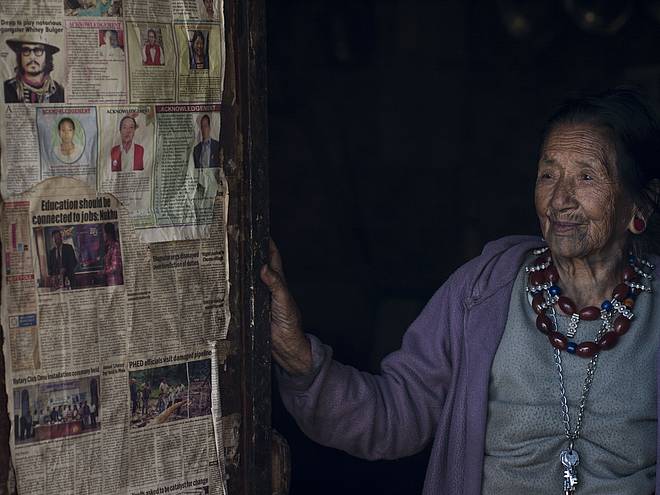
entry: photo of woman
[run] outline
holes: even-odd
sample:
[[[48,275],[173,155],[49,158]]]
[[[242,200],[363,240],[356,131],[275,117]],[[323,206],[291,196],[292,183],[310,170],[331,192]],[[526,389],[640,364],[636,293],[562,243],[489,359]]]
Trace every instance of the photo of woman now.
[[[77,133],[75,121],[69,117],[64,117],[57,123],[57,133],[53,137],[53,154],[60,162],[68,164],[75,163],[81,156],[84,150],[84,129],[79,125]],[[82,139],[77,138],[82,134]]]
[[[209,61],[207,41],[208,32],[198,30],[192,31],[192,38],[190,42],[190,69],[209,69]]]

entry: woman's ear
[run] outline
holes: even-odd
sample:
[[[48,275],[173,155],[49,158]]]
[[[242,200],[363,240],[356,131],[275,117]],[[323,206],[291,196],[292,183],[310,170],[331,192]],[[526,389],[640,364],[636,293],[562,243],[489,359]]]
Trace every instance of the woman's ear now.
[[[638,235],[642,233],[646,230],[651,215],[655,214],[660,204],[660,179],[654,179],[647,185],[647,199],[645,207],[641,207],[636,204],[633,207],[633,216],[628,227],[631,233]]]

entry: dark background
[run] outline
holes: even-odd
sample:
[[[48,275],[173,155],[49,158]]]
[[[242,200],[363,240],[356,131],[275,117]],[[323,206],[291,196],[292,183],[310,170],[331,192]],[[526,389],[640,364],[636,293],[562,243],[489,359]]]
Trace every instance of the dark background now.
[[[267,1],[271,231],[282,253],[289,285],[303,313],[305,329],[333,347],[337,360],[377,373],[380,358],[398,347],[402,334],[432,294],[458,265],[479,253],[485,242],[507,234],[538,233],[533,204],[533,189],[540,132],[551,111],[568,95],[578,90],[600,90],[627,82],[641,86],[656,105],[660,88],[660,2],[564,2],[586,8],[567,11],[561,1],[301,0],[271,0]],[[290,443],[292,454],[292,495],[323,494],[410,494],[421,493],[428,452],[394,462],[367,462],[316,444],[304,437],[273,391],[273,425]],[[617,30],[617,17],[627,21]]]

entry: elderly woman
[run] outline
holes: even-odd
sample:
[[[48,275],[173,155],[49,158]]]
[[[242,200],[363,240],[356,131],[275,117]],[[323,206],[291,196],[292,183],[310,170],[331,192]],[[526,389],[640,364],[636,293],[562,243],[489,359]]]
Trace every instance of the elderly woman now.
[[[660,169],[660,129],[651,112],[633,91],[615,90],[597,96],[570,100],[550,119],[542,140],[534,201],[543,237],[508,237],[488,244],[481,255],[456,271],[438,291],[405,335],[401,349],[385,358],[376,377],[332,361],[330,349],[302,331],[300,314],[285,284],[279,253],[272,246],[270,264],[262,269],[262,278],[272,293],[272,343],[283,401],[307,435],[319,442],[368,459],[390,459],[412,454],[433,442],[424,488],[424,494],[643,494],[660,493],[656,485],[657,439],[657,368],[660,316],[652,273],[656,259],[651,253],[658,201]]]

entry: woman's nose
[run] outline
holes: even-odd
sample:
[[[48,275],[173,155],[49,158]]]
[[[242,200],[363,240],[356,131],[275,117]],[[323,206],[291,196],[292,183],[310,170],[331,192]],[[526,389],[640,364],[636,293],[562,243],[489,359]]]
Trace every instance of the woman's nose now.
[[[575,189],[573,181],[563,178],[558,180],[552,194],[551,203],[552,209],[560,210],[570,208],[576,205],[575,194]]]

